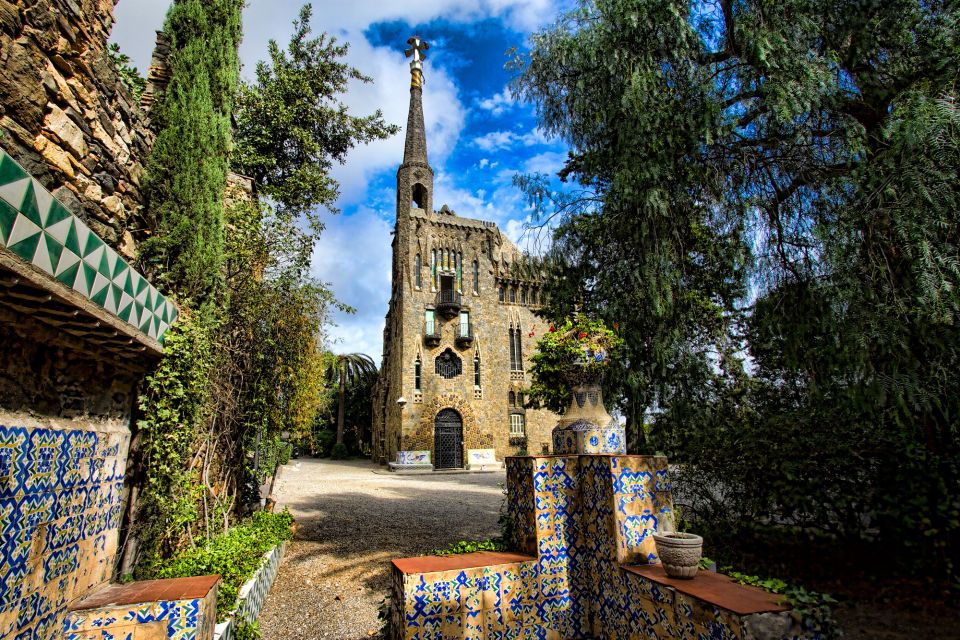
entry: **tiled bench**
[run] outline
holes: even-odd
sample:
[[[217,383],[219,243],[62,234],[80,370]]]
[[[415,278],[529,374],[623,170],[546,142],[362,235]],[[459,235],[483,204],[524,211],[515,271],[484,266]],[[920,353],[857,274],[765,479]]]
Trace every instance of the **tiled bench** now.
[[[219,575],[145,581],[108,586],[70,606],[64,625],[63,640],[103,640],[109,638],[120,640],[164,640],[171,639],[212,640],[216,615],[216,600]]]

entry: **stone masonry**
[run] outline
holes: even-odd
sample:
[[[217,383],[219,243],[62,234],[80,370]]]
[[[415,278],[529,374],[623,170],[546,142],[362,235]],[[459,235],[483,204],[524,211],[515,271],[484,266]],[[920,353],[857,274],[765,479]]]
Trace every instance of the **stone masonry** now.
[[[139,189],[152,139],[139,105],[124,87],[107,52],[107,38],[112,27],[114,0],[0,0],[0,146],[99,236],[129,260],[134,257],[136,231],[132,221],[141,204]]]
[[[412,65],[411,93],[404,158],[397,175],[397,214],[393,244],[392,293],[386,320],[381,381],[374,393],[373,455],[381,464],[395,459],[398,451],[431,450],[434,466],[464,466],[468,449],[494,449],[498,459],[525,451],[541,453],[549,449],[556,416],[547,411],[523,409],[523,391],[529,384],[527,372],[537,337],[547,331],[546,323],[533,314],[543,298],[536,270],[494,223],[458,216],[445,205],[434,211],[433,171],[428,162],[422,103],[421,49]],[[460,463],[439,460],[435,425],[439,413],[452,409],[463,423]],[[443,367],[453,367],[447,376],[439,372]]]

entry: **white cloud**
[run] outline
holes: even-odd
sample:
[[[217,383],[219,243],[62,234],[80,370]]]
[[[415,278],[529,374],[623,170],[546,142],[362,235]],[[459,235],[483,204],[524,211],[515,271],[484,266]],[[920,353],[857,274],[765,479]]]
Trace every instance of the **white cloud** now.
[[[391,284],[392,253],[390,249],[392,225],[372,209],[362,209],[353,215],[335,218],[337,224],[329,223],[314,250],[311,272],[316,278],[330,284],[338,300],[356,309],[356,314],[335,313],[336,326],[330,328],[331,348],[336,352],[346,351],[367,353],[379,364],[382,347],[382,330]]]
[[[483,169],[490,165],[490,162],[488,158],[482,158],[479,162],[479,168]]]
[[[523,169],[525,173],[543,173],[554,177],[563,167],[566,161],[567,157],[566,153],[552,151],[548,151],[528,158],[524,163]]]
[[[513,107],[516,103],[511,95],[509,89],[505,87],[500,93],[495,94],[489,98],[478,100],[477,105],[480,109],[490,112],[492,116],[497,116],[501,115]]]
[[[513,131],[506,130],[500,131],[493,131],[483,135],[475,137],[472,142],[476,146],[485,151],[489,152],[513,148],[517,146],[521,146],[528,147],[543,144],[549,144],[551,141],[544,135],[540,129],[535,129],[525,133],[517,133]]]

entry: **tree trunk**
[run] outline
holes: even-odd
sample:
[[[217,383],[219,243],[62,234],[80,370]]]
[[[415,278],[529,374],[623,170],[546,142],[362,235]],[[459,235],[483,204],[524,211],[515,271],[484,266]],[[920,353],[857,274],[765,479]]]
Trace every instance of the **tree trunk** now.
[[[338,413],[336,439],[336,444],[343,444],[344,437],[345,399],[345,380],[344,371],[340,371],[340,377],[338,399]]]

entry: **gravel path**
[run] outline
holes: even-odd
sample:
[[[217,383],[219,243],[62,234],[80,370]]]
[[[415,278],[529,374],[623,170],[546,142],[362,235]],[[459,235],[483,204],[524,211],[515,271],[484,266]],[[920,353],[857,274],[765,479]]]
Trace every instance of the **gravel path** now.
[[[309,639],[326,640],[358,640],[370,638],[379,629],[378,608],[389,589],[389,562],[392,558],[419,555],[459,540],[485,539],[498,534],[497,520],[502,498],[503,473],[415,475],[386,474],[367,461],[339,462],[301,458],[284,467],[273,489],[279,508],[286,504],[300,525],[294,540],[289,545],[276,580],[259,620],[265,640]]]

